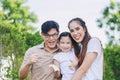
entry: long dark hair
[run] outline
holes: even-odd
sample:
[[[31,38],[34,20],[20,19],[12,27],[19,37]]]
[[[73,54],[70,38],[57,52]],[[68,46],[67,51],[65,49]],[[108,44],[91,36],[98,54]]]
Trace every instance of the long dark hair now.
[[[69,37],[71,40],[73,46],[76,57],[78,56],[76,54],[79,54],[80,50],[79,48],[79,44],[73,39],[70,33],[71,32],[63,32],[59,35],[58,42],[60,42],[61,38],[64,37]]]
[[[84,59],[86,54],[88,41],[92,38],[91,37],[87,29],[85,22],[80,18],[73,18],[73,19],[69,21],[68,26],[69,30],[70,28],[70,23],[74,21],[75,21],[80,25],[84,28],[82,29],[85,29],[86,30],[85,35],[81,43],[82,45],[82,49],[81,50],[83,51],[79,51],[82,53],[78,53],[76,54],[79,60],[78,65],[79,67],[81,65]]]

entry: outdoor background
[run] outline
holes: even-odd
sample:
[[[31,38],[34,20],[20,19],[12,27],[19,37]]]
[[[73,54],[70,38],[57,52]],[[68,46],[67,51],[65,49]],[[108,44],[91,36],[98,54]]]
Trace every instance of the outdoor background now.
[[[106,37],[104,31],[104,29],[100,29],[96,26],[98,26],[96,22],[97,18],[100,18],[102,14],[102,12],[106,5],[107,6],[110,2],[110,0],[91,0],[93,1],[85,0],[37,0],[35,1],[31,0],[27,0],[29,1],[25,4],[28,5],[30,7],[30,11],[34,12],[38,16],[39,22],[35,25],[40,28],[41,24],[47,20],[54,20],[58,22],[60,26],[60,32],[67,31],[68,31],[68,29],[67,25],[70,19],[71,20],[73,18],[78,17],[82,18],[85,21],[89,31],[92,36],[96,36],[100,38],[103,44],[103,46],[106,42]]]
[[[120,62],[119,64],[120,58],[120,50],[119,52],[120,46],[120,1],[118,0],[90,0],[92,1],[86,0],[0,0],[0,80],[4,79],[5,80],[19,80],[18,71],[24,56],[25,51],[30,47],[40,44],[43,40],[41,36],[39,34],[40,28],[42,23],[48,20],[54,20],[58,22],[60,26],[60,32],[67,31],[69,31],[67,27],[68,22],[73,18],[78,17],[82,18],[85,21],[88,28],[89,33],[94,37],[98,37],[101,41],[103,45],[104,59],[104,80],[119,80],[120,78]],[[29,78],[25,79],[29,80]]]

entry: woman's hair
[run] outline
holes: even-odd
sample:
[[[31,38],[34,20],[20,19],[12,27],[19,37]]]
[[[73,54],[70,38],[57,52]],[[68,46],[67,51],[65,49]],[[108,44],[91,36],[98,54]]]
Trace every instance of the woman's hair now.
[[[85,22],[80,18],[73,18],[73,19],[69,21],[68,26],[69,30],[70,28],[70,23],[74,21],[83,27],[83,29],[85,29],[86,30],[85,35],[81,43],[82,45],[82,49],[80,50],[83,50],[79,52],[79,54],[76,54],[79,60],[78,65],[79,67],[81,65],[83,61],[86,54],[88,41],[92,38],[91,37],[87,29]],[[80,52],[81,52],[82,53],[80,53]]]
[[[79,48],[79,44],[73,39],[70,33],[71,32],[63,32],[59,35],[58,42],[60,42],[61,38],[64,37],[69,37],[72,43],[74,50],[76,57],[78,56],[76,54],[79,54],[80,50]]]

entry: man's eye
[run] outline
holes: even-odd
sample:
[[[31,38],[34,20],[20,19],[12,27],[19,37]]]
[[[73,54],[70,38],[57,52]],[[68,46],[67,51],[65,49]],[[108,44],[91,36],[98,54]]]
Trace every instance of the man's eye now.
[[[47,34],[44,35],[47,37],[49,37],[49,35]]]
[[[52,36],[57,37],[58,37],[58,34],[55,34]]]

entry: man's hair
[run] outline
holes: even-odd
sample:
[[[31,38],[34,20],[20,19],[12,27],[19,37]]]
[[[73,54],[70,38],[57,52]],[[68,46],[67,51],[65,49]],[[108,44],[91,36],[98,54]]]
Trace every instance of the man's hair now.
[[[41,32],[45,34],[47,34],[47,32],[48,32],[53,28],[57,30],[59,33],[59,24],[56,22],[52,20],[51,20],[44,22],[41,27]]]

